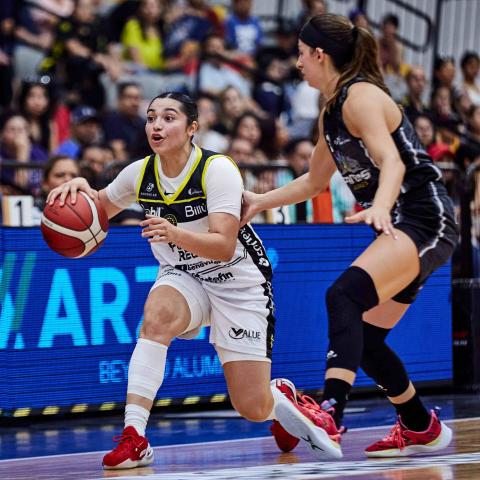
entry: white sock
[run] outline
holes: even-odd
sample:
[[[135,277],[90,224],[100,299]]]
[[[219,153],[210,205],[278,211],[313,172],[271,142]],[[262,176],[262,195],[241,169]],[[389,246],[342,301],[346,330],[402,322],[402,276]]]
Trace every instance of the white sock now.
[[[147,409],[135,404],[127,404],[125,408],[125,427],[129,426],[133,426],[136,430],[139,435],[145,436],[146,427],[150,413]]]
[[[163,381],[165,369],[168,347],[160,343],[143,338],[139,338],[130,360],[128,375],[128,382],[127,393],[131,393],[139,395],[153,401]]]

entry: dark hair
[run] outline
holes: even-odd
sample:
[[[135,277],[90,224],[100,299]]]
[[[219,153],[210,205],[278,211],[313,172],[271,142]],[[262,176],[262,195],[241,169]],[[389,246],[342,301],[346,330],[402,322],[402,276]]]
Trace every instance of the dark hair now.
[[[42,88],[46,95],[47,99],[47,107],[44,113],[39,117],[40,131],[40,138],[38,143],[46,150],[50,151],[50,136],[51,132],[50,123],[53,113],[54,105],[51,96],[51,92],[47,84],[39,80],[37,82],[30,79],[25,79],[21,84],[18,96],[18,107],[20,112],[28,122],[33,118],[26,109],[26,100],[33,88],[38,87]]]
[[[46,164],[44,164],[42,174],[43,181],[47,181],[48,177],[56,163],[63,160],[70,160],[74,162],[74,163],[78,165],[76,161],[71,157],[67,155],[63,154],[57,154],[59,155],[54,155],[49,158]]]
[[[398,16],[392,13],[389,13],[384,16],[381,22],[382,25],[384,25],[388,23],[392,25],[396,28],[398,29],[399,25],[399,20]]]
[[[480,62],[480,57],[476,52],[472,51],[467,51],[462,55],[460,64],[462,69],[463,69],[470,60],[474,59]]]
[[[441,69],[444,65],[448,63],[453,63],[455,66],[455,61],[453,57],[451,56],[437,56],[434,61],[434,71],[437,71]]]
[[[188,95],[184,93],[176,92],[172,91],[168,91],[161,94],[153,98],[150,103],[147,110],[151,107],[152,103],[157,99],[168,98],[178,101],[181,105],[181,110],[187,117],[187,121],[188,125],[192,124],[194,121],[198,121],[198,109],[196,104],[192,98]]]
[[[116,88],[117,90],[117,96],[120,97],[124,94],[125,90],[130,87],[134,87],[140,90],[141,90],[141,88],[139,84],[135,82],[131,81],[124,81],[126,82],[122,82],[118,83]]]
[[[249,118],[253,118],[256,122],[259,129],[262,133],[263,136],[262,126],[262,122],[259,116],[253,112],[251,111],[246,111],[238,117],[235,120],[232,130],[232,136],[237,136],[238,130],[240,126],[244,119]]]
[[[330,55],[335,68],[341,73],[333,97],[327,101],[326,108],[328,109],[335,103],[341,91],[342,87],[356,77],[361,76],[368,82],[373,84],[389,94],[378,65],[377,43],[372,34],[365,28],[353,26],[347,18],[340,15],[326,13],[312,17],[306,25],[310,23],[319,34],[329,39],[330,44],[334,44],[344,51],[344,56]],[[320,45],[316,46],[308,45],[312,48],[324,48]]]
[[[307,142],[311,144],[313,143],[311,139],[307,137],[300,137],[292,139],[288,142],[284,148],[284,152],[286,156],[290,156],[293,155],[295,151],[298,146],[299,145],[304,142]]]

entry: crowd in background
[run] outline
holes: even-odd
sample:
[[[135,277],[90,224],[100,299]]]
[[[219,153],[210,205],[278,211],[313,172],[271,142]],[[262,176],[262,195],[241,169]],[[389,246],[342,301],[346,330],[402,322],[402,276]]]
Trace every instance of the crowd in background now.
[[[305,172],[316,140],[318,114],[323,102],[322,96],[303,81],[295,68],[298,31],[308,18],[326,12],[327,6],[324,0],[304,0],[302,13],[295,19],[284,19],[267,33],[260,19],[252,15],[252,0],[232,0],[228,8],[203,0],[35,0],[25,1],[3,0],[0,4],[0,129],[1,194],[34,195],[39,211],[49,189],[78,175],[86,177],[94,188],[103,188],[126,164],[150,154],[144,131],[146,106],[151,98],[166,90],[185,91],[198,101],[200,129],[193,139],[199,146],[230,155],[241,167],[246,189],[263,192],[284,184]],[[464,187],[478,174],[480,162],[480,60],[478,52],[466,51],[460,59],[437,57],[430,86],[423,66],[405,64],[402,44],[398,41],[399,20],[394,14],[384,16],[378,36],[379,61],[387,86],[412,122],[422,143],[442,171],[449,192],[458,207]],[[343,222],[344,217],[358,208],[339,174],[334,174],[328,192],[308,202],[276,211],[255,220],[277,222]],[[143,213],[133,208],[115,219],[119,223],[136,223]],[[350,21],[359,26],[370,28],[366,15],[359,9],[350,12]],[[12,168],[11,162],[38,164],[36,169]],[[476,206],[480,218],[480,195],[478,191]]]

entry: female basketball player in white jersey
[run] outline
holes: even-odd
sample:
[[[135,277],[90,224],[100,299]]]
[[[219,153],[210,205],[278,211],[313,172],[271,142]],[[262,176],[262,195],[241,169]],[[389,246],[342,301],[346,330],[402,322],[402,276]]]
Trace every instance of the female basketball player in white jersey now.
[[[251,421],[263,421],[274,418],[274,404],[287,401],[278,388],[294,397],[294,387],[283,381],[270,387],[271,357],[274,332],[273,304],[271,282],[272,270],[261,241],[248,224],[239,231],[242,190],[241,176],[235,164],[225,156],[201,149],[191,142],[198,127],[198,114],[196,105],[187,95],[169,92],[152,99],[147,112],[146,134],[154,154],[127,166],[112,183],[99,192],[91,189],[85,179],[77,178],[53,190],[47,200],[52,203],[57,196],[62,204],[69,193],[73,203],[79,190],[100,199],[110,218],[136,201],[144,208],[148,218],[142,222],[142,236],[150,242],[153,254],[161,264],[156,282],[151,289],[144,308],[144,319],[137,344],[130,360],[124,429],[117,447],[104,457],[103,464],[106,469],[129,468],[147,465],[153,461],[153,452],[144,434],[153,401],[163,380],[168,347],[175,337],[194,338],[202,325],[211,325],[210,342],[214,344],[223,367],[231,402],[240,414]]]
[[[281,448],[291,450],[296,444],[295,437],[309,438],[319,448],[314,450],[321,458],[325,449],[338,442],[338,432],[348,394],[359,366],[382,387],[397,411],[398,421],[388,436],[365,449],[366,455],[380,457],[409,455],[414,453],[435,451],[447,447],[451,438],[451,430],[437,419],[436,413],[425,409],[400,360],[385,342],[386,336],[404,314],[431,272],[447,261],[453,250],[457,239],[452,203],[441,180],[441,173],[425,152],[408,120],[389,95],[378,68],[376,43],[370,32],[352,25],[345,17],[325,13],[309,20],[300,32],[298,67],[309,84],[322,92],[327,102],[319,118],[319,139],[311,159],[309,172],[283,187],[261,195],[245,192],[243,223],[262,210],[303,201],[316,195],[327,187],[333,172],[338,169],[364,210],[346,219],[350,223],[368,223],[379,234],[371,244],[333,284],[327,292],[329,343],[323,401],[313,422],[306,422],[293,404],[278,418],[291,436],[279,427],[274,433]],[[331,413],[336,422],[336,429],[327,422]]]

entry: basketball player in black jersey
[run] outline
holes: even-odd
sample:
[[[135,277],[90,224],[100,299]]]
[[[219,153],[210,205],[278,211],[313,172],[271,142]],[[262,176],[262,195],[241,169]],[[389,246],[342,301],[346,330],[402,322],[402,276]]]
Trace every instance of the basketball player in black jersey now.
[[[401,361],[385,342],[387,335],[404,314],[431,273],[448,260],[458,239],[452,204],[441,180],[441,173],[432,163],[403,112],[391,98],[378,68],[376,42],[369,31],[352,25],[344,16],[326,14],[312,17],[304,26],[299,36],[299,53],[297,67],[311,86],[320,90],[327,100],[319,119],[319,139],[311,159],[309,172],[283,187],[264,194],[244,193],[243,223],[260,211],[287,204],[302,202],[324,190],[337,167],[363,210],[347,218],[347,223],[366,223],[375,229],[377,237],[369,246],[329,288],[326,295],[329,343],[322,405],[308,423],[296,413],[298,408],[294,405],[277,417],[288,432],[276,424],[272,430],[281,449],[290,450],[299,442],[295,438],[307,439],[309,444],[316,441],[319,453],[327,445],[338,442],[338,430],[348,395],[360,366],[382,388],[397,411],[398,420],[388,436],[365,449],[366,455],[380,457],[401,456],[444,449],[451,441],[451,430],[439,421],[434,411],[427,411],[410,381]],[[333,415],[336,426],[328,422],[328,415]]]

